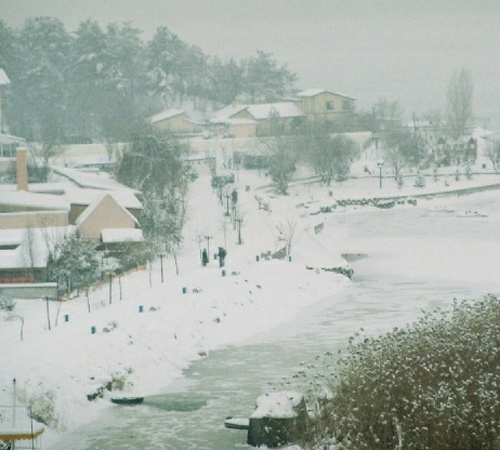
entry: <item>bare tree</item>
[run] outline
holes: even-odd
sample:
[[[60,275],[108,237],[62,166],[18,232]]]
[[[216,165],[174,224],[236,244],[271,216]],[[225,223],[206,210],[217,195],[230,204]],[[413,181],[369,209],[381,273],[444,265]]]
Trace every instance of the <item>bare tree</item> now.
[[[496,173],[498,170],[498,166],[500,159],[500,141],[495,141],[493,142],[489,142],[486,151],[487,155],[491,161],[494,169]]]
[[[297,224],[297,219],[292,215],[283,222],[279,222],[276,226],[280,236],[280,240],[284,241],[287,255],[291,255],[292,246],[295,241],[295,237]]]
[[[464,134],[472,118],[473,110],[473,85],[471,72],[465,69],[461,69],[460,71],[452,76],[447,93],[447,122],[451,135],[456,138]]]

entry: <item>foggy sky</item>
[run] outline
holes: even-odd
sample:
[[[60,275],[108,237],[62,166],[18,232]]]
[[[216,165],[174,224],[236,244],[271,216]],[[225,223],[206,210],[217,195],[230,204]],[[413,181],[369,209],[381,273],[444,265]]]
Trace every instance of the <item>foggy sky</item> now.
[[[127,22],[144,31],[142,39],[149,40],[158,26],[166,26],[183,40],[198,46],[207,54],[240,59],[254,54],[257,49],[272,53],[280,63],[287,63],[290,70],[298,74],[298,88],[327,88],[356,98],[358,109],[368,109],[380,98],[399,101],[408,116],[437,109],[443,112],[447,87],[453,73],[463,68],[471,70],[474,87],[474,111],[481,126],[485,124],[500,130],[500,96],[498,43],[500,39],[500,2],[496,0],[469,1],[463,0],[151,0],[0,0],[0,17],[9,25],[19,28],[27,17],[44,16],[58,17],[65,23],[68,31],[74,31],[80,22],[89,18],[95,19],[103,26],[111,22]]]

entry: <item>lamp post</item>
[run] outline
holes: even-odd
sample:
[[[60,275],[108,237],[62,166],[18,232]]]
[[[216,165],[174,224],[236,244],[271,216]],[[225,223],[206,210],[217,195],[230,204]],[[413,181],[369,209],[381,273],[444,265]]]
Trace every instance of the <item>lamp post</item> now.
[[[210,254],[210,249],[209,245],[210,245],[209,243],[212,238],[210,235],[206,235],[205,238],[205,239],[207,243],[207,252],[209,256]]]
[[[164,281],[164,276],[163,263],[163,259],[165,255],[164,254],[160,252],[158,255],[160,259],[160,263],[161,277],[161,283],[165,282]]]
[[[229,199],[231,195],[227,192],[225,196],[226,196],[226,214],[225,214],[228,218],[230,214],[229,211]]]
[[[109,299],[109,303],[111,306],[112,302],[112,287],[113,271],[111,270],[107,270],[106,273],[109,283],[109,296],[108,294]]]
[[[235,219],[236,224],[237,222],[238,236],[238,245],[240,245],[242,244],[241,229],[241,224],[243,220],[241,217],[239,217]]]
[[[376,154],[377,161],[378,159],[378,146],[379,136],[375,133],[373,133],[372,136],[372,140],[375,144]]]
[[[50,332],[51,328],[50,314],[49,305],[49,297],[47,296],[45,296],[43,297],[46,302],[46,308],[48,324],[48,329]]]
[[[382,168],[384,164],[384,160],[378,160],[377,164],[379,168],[379,185],[381,189],[382,187]]]

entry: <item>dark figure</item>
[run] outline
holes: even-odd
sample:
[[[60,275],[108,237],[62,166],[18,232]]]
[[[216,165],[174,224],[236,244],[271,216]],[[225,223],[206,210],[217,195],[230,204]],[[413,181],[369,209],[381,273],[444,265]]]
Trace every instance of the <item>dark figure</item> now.
[[[225,263],[226,250],[223,247],[219,247],[218,250],[219,267],[224,267]]]
[[[202,265],[205,266],[208,264],[209,260],[208,254],[206,249],[204,249],[202,253]]]

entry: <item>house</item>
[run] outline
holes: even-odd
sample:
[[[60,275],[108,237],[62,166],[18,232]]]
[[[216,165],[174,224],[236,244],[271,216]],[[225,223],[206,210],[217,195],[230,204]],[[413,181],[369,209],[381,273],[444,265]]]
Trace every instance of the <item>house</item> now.
[[[96,243],[102,241],[101,231],[105,229],[134,229],[139,228],[139,223],[136,217],[129,212],[122,206],[118,203],[111,193],[104,193],[87,207],[83,213],[78,218],[75,223],[76,227],[82,236]]]
[[[149,122],[158,130],[165,131],[175,134],[181,134],[179,135],[202,133],[204,130],[203,124],[198,123],[188,118],[184,110],[176,109],[168,109],[149,118]]]
[[[303,113],[309,121],[322,122],[332,122],[353,114],[354,110],[354,104],[355,100],[351,97],[337,93],[324,89],[309,89],[298,93],[295,102],[297,106]]]
[[[254,118],[248,117],[242,118],[236,116],[246,109],[247,105],[229,105],[215,113],[210,120],[214,132],[225,137],[244,138],[249,137],[253,137],[257,135],[257,122]]]
[[[457,166],[468,163],[474,164],[478,157],[478,140],[472,136],[462,136],[457,139],[449,140],[442,137],[437,140],[437,148],[435,158],[436,162],[443,166],[457,165]]]
[[[142,206],[132,191],[125,188],[117,189],[82,189],[68,183],[57,183],[57,187],[53,185],[33,186],[42,192],[35,192],[27,183],[25,149],[17,149],[17,185],[1,185],[0,193],[0,283],[46,281],[46,269],[51,247],[65,235],[76,231],[99,247],[108,242],[118,243],[122,236],[127,242],[142,242],[142,232],[139,227],[138,219]]]
[[[210,121],[212,124],[225,125],[232,137],[243,137],[266,136],[277,134],[285,134],[289,133],[300,126],[305,115],[297,106],[294,102],[283,102],[279,103],[273,103],[249,105],[242,105],[226,107],[215,114]]]

